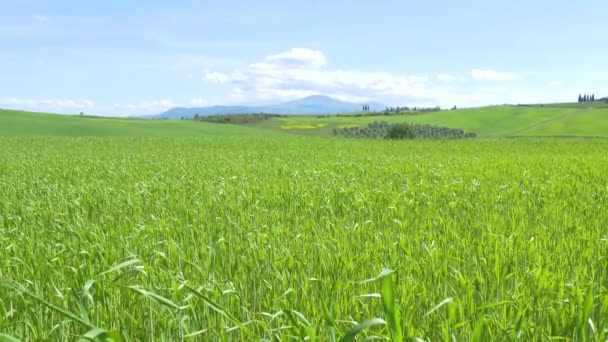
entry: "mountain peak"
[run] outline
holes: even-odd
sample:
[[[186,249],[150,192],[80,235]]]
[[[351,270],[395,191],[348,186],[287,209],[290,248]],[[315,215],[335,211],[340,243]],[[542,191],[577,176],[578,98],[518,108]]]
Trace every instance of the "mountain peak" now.
[[[310,95],[300,99],[298,100],[329,100],[340,101],[336,99],[329,96],[320,94],[315,94],[317,95]]]
[[[338,104],[353,104],[348,102],[347,102],[336,99],[326,95],[322,95],[318,94],[319,95],[312,95],[308,96],[298,99],[285,102],[278,105],[291,104],[329,104],[333,105]]]
[[[338,102],[343,103],[350,103],[345,101],[339,100],[330,96],[324,95],[312,95],[304,97],[303,98],[291,101],[289,102],[330,102],[334,103]]]
[[[272,114],[311,115],[326,114],[334,114],[354,112],[361,110],[362,103],[355,103],[343,101],[324,95],[319,94],[317,95],[312,95],[299,99],[273,105],[261,106],[217,106],[201,108],[190,108],[176,107],[164,113],[154,116],[162,118],[178,118],[182,117],[187,118],[193,117],[197,114],[202,116],[211,115],[257,113],[262,112]],[[370,102],[369,104],[372,110],[382,110],[387,107],[377,102]]]

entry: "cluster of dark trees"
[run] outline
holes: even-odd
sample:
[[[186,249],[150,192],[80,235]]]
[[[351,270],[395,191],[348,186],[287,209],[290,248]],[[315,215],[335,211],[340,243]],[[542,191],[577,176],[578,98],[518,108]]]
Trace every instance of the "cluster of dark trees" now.
[[[392,124],[385,121],[375,121],[364,127],[355,127],[337,128],[333,130],[333,134],[348,137],[368,138],[377,139],[413,139],[418,138],[447,139],[474,138],[476,134],[472,132],[465,133],[463,130],[424,124],[396,123]]]
[[[378,112],[368,112],[364,113],[344,114],[335,114],[336,117],[367,117],[382,116],[399,115],[403,115],[400,113],[393,113],[382,111]],[[317,116],[320,117],[328,117],[326,116]]]
[[[438,106],[434,107],[424,108],[418,107],[420,108],[414,108],[414,111],[421,112],[436,112],[441,111],[441,108]]]
[[[334,128],[332,132],[335,135],[339,135],[347,137],[358,137],[363,138],[382,139],[386,138],[388,130],[387,123],[383,122],[373,122],[362,128],[356,126],[350,127],[338,128]]]
[[[428,108],[418,107],[388,107],[383,111],[370,111],[370,107],[365,104],[362,108],[364,113],[348,114],[335,114],[335,116],[342,117],[349,117],[372,116],[379,116],[402,115],[406,114],[409,115],[414,115],[422,113],[441,111],[440,106]],[[321,115],[317,117],[327,117],[330,115]]]
[[[579,94],[578,101],[579,103],[586,102],[594,102],[595,100],[595,96],[594,94],[590,95],[583,95]]]
[[[477,134],[473,132],[466,132],[462,129],[436,126],[428,124],[414,124],[414,129],[417,137],[432,138],[437,139],[446,138],[450,139],[473,138],[477,137]]]
[[[402,106],[404,107],[387,107],[385,110],[385,112],[393,113],[408,112],[416,109],[412,109],[406,106]]]
[[[410,111],[417,112],[432,112],[441,111],[441,109],[439,106],[427,108],[419,107],[414,107],[410,108],[410,107],[405,106],[403,107],[389,107],[385,109],[385,112],[389,113],[393,113],[410,112]]]

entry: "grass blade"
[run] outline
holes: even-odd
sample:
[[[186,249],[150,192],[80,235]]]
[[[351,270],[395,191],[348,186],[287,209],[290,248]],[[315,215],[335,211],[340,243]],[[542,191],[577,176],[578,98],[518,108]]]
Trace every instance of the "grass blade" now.
[[[170,300],[164,297],[136,286],[129,286],[128,288],[136,292],[154,300],[160,304],[177,310],[182,310],[186,307],[181,307],[176,304]]]
[[[141,261],[137,258],[129,260],[128,260],[118,264],[103,272],[97,275],[99,277],[104,275],[121,269],[138,263]]]
[[[355,338],[358,334],[371,327],[379,325],[386,325],[386,323],[383,319],[379,318],[373,318],[375,319],[368,320],[358,324],[352,329],[346,333],[344,337],[339,341],[343,342],[347,342],[354,341]]]
[[[210,308],[231,321],[231,322],[235,324],[240,328],[242,332],[251,337],[254,336],[253,332],[243,324],[243,323],[230,313],[198,290],[195,289],[186,284],[183,285],[195,295],[204,301]]]
[[[426,317],[428,316],[440,308],[445,305],[453,302],[453,298],[449,297],[445,299],[440,303],[433,308],[422,317]]]
[[[0,283],[0,286],[17,291],[35,300],[44,305],[50,309],[67,317],[74,321],[79,323],[91,329],[97,329],[98,327],[79,317],[56,305],[41,298],[21,287],[16,285]]]
[[[5,334],[0,333],[0,342],[20,342],[20,340],[12,336]]]

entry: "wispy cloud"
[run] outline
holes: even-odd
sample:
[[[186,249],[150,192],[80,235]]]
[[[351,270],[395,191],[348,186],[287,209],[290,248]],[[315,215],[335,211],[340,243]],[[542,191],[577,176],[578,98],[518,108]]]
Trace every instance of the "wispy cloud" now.
[[[292,48],[291,50],[274,55],[267,56],[265,60],[273,66],[285,68],[320,68],[327,65],[327,59],[322,51],[303,48]]]
[[[212,83],[223,84],[228,82],[231,81],[231,76],[228,75],[223,73],[217,72],[206,72],[204,78]]]
[[[438,81],[445,82],[446,82],[465,81],[466,79],[467,78],[455,76],[450,74],[438,74],[436,78],[437,78]]]
[[[270,55],[259,62],[253,63],[230,72],[209,71],[205,73],[204,78],[209,83],[232,86],[231,93],[225,98],[232,103],[267,103],[293,99],[315,94],[324,94],[343,100],[360,102],[374,100],[393,105],[436,106],[471,106],[517,102],[517,98],[501,89],[483,89],[468,82],[467,87],[449,85],[457,81],[467,81],[466,77],[448,74],[437,74],[432,81],[426,75],[408,75],[385,72],[376,72],[331,68],[328,59],[322,51],[302,48],[298,48],[281,53]],[[509,81],[520,79],[521,75],[511,72],[501,72],[489,70],[474,69],[471,73],[472,80]]]
[[[98,105],[92,101],[84,99],[56,99],[8,98],[0,98],[0,108],[32,111],[39,112],[46,112],[66,114],[76,114],[82,112],[89,114],[113,116],[123,116],[153,114],[163,112],[177,105],[171,100],[166,99],[158,100],[151,100],[145,101],[135,104]]]
[[[427,89],[428,77],[415,75],[396,75],[384,72],[368,72],[327,68],[328,61],[323,51],[303,48],[295,48],[285,52],[268,56],[263,61],[250,64],[246,67],[229,73],[213,72],[207,72],[204,77],[208,82],[216,84],[229,84],[233,86],[231,97],[232,102],[261,102],[285,100],[316,94],[326,94],[343,100],[356,101],[381,100],[391,103],[435,103],[436,99],[430,96],[431,92]]]
[[[489,70],[473,69],[471,73],[472,78],[476,80],[500,81],[510,81],[519,79],[522,77],[518,74],[513,72],[500,72]]]
[[[5,108],[20,109],[36,111],[65,112],[78,112],[94,108],[95,105],[93,101],[82,99],[42,99],[20,98],[0,98],[0,107]]]

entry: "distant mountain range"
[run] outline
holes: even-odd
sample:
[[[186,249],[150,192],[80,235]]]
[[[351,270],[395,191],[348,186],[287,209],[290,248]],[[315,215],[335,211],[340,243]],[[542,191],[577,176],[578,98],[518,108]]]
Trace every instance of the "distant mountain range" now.
[[[273,105],[259,106],[216,106],[196,108],[176,107],[162,113],[146,117],[151,118],[160,118],[169,119],[190,118],[196,115],[204,116],[234,114],[258,113],[279,114],[311,115],[320,114],[335,114],[361,111],[363,104],[369,105],[371,111],[379,111],[384,110],[387,106],[377,102],[355,103],[342,101],[323,95],[314,95],[300,99]]]

